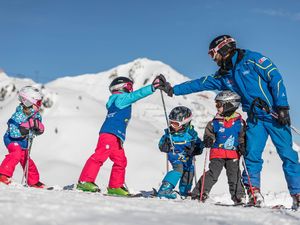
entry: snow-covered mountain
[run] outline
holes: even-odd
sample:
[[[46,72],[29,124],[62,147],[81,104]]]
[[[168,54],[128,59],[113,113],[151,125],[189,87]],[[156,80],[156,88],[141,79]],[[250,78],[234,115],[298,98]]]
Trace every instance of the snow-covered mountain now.
[[[41,87],[45,96],[43,111],[43,119],[46,129],[43,135],[34,139],[32,150],[32,157],[35,161],[39,169],[42,181],[49,185],[57,185],[62,186],[76,182],[83,166],[88,157],[93,153],[97,140],[99,129],[106,116],[106,110],[105,105],[109,95],[108,85],[116,76],[127,76],[134,80],[134,89],[150,84],[158,73],[163,73],[171,84],[177,84],[189,80],[189,79],[162,62],[142,58],[117,67],[107,71],[96,74],[87,74],[74,77],[64,77],[43,85],[35,84],[32,80],[12,78],[0,72],[0,110],[1,114],[0,123],[0,134],[4,134],[6,129],[6,122],[13,112],[18,103],[16,95],[18,90],[24,85],[31,84]],[[161,181],[166,171],[166,156],[159,151],[157,145],[166,125],[160,92],[157,92],[133,105],[133,116],[127,131],[127,139],[124,145],[128,161],[126,177],[126,183],[131,191],[148,190],[159,187]],[[193,112],[193,123],[201,138],[203,134],[203,129],[215,113],[214,98],[215,92],[202,92],[189,95],[170,98],[164,95],[168,113],[174,106],[183,105],[190,107]],[[269,140],[263,156],[265,162],[262,175],[262,192],[266,194],[283,192],[284,196],[288,196],[287,188],[281,166],[281,162],[274,147]],[[96,183],[105,191],[110,173],[112,163],[108,160],[100,171]],[[225,195],[229,199],[226,175],[224,170],[218,182],[212,190],[212,194]],[[196,165],[197,179],[202,173],[203,169],[204,153],[197,157]],[[20,167],[15,171],[14,182],[20,183],[22,175]],[[2,141],[0,147],[0,161],[4,158],[7,151]],[[286,197],[287,205],[291,203],[290,199]]]

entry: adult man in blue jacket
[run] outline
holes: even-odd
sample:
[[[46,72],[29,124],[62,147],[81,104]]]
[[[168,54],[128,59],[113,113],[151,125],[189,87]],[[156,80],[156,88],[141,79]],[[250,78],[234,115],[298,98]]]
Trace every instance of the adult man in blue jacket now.
[[[175,86],[167,85],[164,91],[170,96],[177,95],[183,95],[206,90],[230,90],[236,92],[241,96],[243,111],[248,112],[247,144],[245,158],[246,165],[250,176],[250,181],[253,186],[254,193],[252,194],[249,189],[249,183],[245,171],[243,174],[244,185],[248,188],[249,200],[251,204],[255,203],[260,204],[262,197],[260,193],[260,175],[263,163],[262,154],[269,134],[283,163],[283,168],[288,188],[293,199],[293,207],[298,209],[300,202],[300,165],[297,152],[292,147],[292,139],[290,125],[289,106],[288,104],[286,90],[282,80],[282,77],[274,63],[268,58],[256,52],[236,48],[236,42],[230,35],[222,35],[217,37],[210,43],[209,50],[209,54],[220,68],[213,76],[202,77],[198,79],[186,82]],[[275,111],[279,115],[276,119],[268,113],[268,109]]]

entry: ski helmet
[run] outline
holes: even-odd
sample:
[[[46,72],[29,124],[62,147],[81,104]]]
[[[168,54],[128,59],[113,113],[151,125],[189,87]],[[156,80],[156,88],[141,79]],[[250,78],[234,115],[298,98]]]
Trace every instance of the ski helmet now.
[[[40,108],[42,104],[42,100],[43,96],[39,89],[32,86],[24,86],[23,89],[22,87],[18,93],[18,98],[21,103],[26,107],[30,107],[33,105],[38,106],[36,107]]]
[[[214,60],[215,58],[217,53],[218,53],[223,57],[224,57],[229,53],[235,49],[236,49],[236,41],[229,35],[221,35],[212,40],[209,46],[209,50],[208,53]]]
[[[230,116],[237,110],[239,106],[241,101],[241,97],[236,93],[228,90],[224,91],[223,91],[217,94],[216,98],[215,96],[216,106],[218,108],[223,107],[223,111],[221,115],[224,116]]]
[[[191,119],[192,121],[192,113],[190,109],[184,106],[178,106],[174,108],[170,111],[169,118],[171,131],[173,131],[177,132],[184,131],[190,124]]]
[[[126,77],[118,77],[114,79],[109,86],[109,89],[111,93],[116,92],[114,91],[119,91],[132,92],[133,90],[133,84],[134,82],[130,79]]]

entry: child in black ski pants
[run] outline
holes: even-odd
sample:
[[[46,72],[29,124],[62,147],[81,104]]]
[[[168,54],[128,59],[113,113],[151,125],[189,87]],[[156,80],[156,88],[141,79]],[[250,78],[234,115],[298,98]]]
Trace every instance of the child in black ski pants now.
[[[239,161],[240,155],[243,155],[245,151],[245,128],[246,130],[245,122],[239,113],[235,112],[240,103],[240,96],[233,92],[229,91],[223,91],[218,94],[215,99],[216,103],[216,107],[218,111],[214,119],[207,124],[204,135],[204,145],[206,148],[210,148],[210,158],[209,171],[205,172],[204,187],[202,198],[203,203],[209,196],[209,194],[213,186],[217,181],[223,167],[225,167],[228,180],[230,194],[234,204],[245,204],[246,201],[245,196],[245,191],[241,179],[241,173],[239,165]],[[192,192],[192,199],[200,199],[200,195],[202,186],[203,175],[195,187]]]

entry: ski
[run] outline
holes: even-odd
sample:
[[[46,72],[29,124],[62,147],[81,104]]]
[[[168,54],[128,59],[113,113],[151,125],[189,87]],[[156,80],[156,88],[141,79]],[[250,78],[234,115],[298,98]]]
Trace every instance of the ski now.
[[[252,208],[256,208],[269,209],[276,210],[280,211],[278,210],[295,211],[291,209],[293,208],[291,208],[285,207],[284,205],[280,204],[272,206],[262,206],[250,204],[237,204],[239,205],[234,204],[230,204],[219,202],[213,204],[217,206],[232,207],[237,207]]]
[[[109,194],[106,193],[102,195],[105,196],[113,197],[128,198],[138,198],[143,197],[141,193],[133,194],[123,195],[119,195]]]
[[[157,192],[155,188],[152,189],[154,190],[148,191],[141,191],[138,193],[126,195],[122,196],[123,195],[117,195],[107,194],[107,193],[102,195],[107,196],[116,197],[133,198],[153,198],[157,197]]]
[[[245,204],[230,204],[218,202],[213,204],[217,206],[234,207],[245,207]]]

